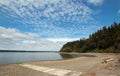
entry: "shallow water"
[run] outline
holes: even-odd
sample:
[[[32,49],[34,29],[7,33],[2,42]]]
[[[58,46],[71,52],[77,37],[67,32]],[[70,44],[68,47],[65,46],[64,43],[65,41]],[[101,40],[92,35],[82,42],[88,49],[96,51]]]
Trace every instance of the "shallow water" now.
[[[0,65],[13,63],[17,63],[30,62],[35,61],[50,60],[57,60],[64,59],[73,58],[83,56],[85,55],[79,55],[65,54],[61,54],[58,52],[0,52]]]
[[[34,61],[47,60],[57,60],[67,58],[74,58],[70,55],[67,55],[66,53],[66,57],[63,56],[57,52],[0,52],[0,65],[3,64],[17,63],[28,62]]]

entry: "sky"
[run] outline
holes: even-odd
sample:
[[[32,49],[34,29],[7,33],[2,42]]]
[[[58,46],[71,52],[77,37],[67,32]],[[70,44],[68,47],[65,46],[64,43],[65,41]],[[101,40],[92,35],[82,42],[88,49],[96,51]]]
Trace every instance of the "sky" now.
[[[81,39],[82,38],[88,38],[90,34],[94,33],[96,31],[104,26],[109,26],[114,22],[120,22],[120,0],[0,0],[0,50],[16,50],[43,51],[59,51],[62,46],[67,42]]]

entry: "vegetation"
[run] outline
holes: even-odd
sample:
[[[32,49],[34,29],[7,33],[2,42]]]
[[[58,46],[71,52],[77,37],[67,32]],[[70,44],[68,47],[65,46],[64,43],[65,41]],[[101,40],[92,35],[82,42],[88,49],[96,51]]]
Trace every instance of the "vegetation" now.
[[[119,49],[120,51],[120,23],[113,22],[115,23],[113,24],[109,27],[105,27],[105,26],[101,29],[91,35],[90,35],[88,39],[81,39],[77,41],[72,42],[68,42],[68,43],[64,45],[60,51],[61,52],[78,52],[82,53],[89,52],[105,52],[109,53],[109,52],[111,53],[116,52],[120,52]]]

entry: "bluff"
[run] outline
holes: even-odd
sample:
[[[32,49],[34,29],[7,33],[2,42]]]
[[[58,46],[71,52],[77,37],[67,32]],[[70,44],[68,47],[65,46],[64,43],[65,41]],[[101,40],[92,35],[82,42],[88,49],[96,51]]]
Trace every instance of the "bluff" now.
[[[95,32],[88,37],[90,38],[85,39],[81,39],[76,41],[70,42],[69,42],[64,45],[63,46],[60,51],[61,52],[77,52],[81,53],[92,52],[98,52],[107,53],[111,53],[120,52],[120,23],[118,23],[114,22],[111,26],[107,27],[104,26],[104,27]]]

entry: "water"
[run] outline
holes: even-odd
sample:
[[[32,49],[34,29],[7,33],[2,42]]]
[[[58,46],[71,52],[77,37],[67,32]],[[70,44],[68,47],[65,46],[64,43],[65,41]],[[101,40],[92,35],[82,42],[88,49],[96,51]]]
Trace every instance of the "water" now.
[[[66,58],[74,58],[70,55],[67,55],[67,53],[65,58],[63,53],[63,55],[62,55],[57,52],[0,52],[0,65],[5,64],[16,63],[29,62],[33,61],[48,60],[58,60]]]
[[[82,56],[84,55],[79,55],[65,54],[61,54],[58,52],[0,52],[0,65],[6,64],[17,63],[30,62],[35,61],[50,60],[56,60],[65,59],[77,57]]]

